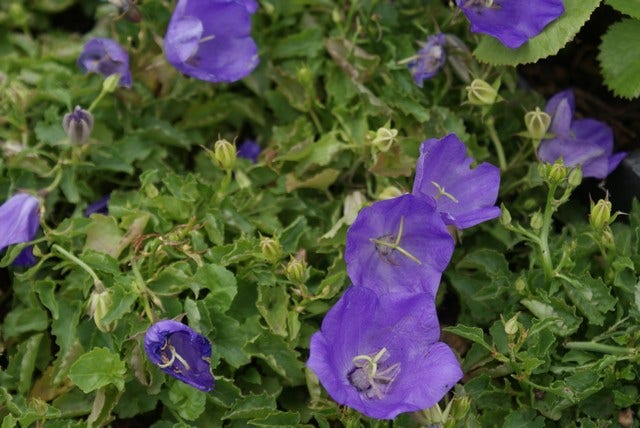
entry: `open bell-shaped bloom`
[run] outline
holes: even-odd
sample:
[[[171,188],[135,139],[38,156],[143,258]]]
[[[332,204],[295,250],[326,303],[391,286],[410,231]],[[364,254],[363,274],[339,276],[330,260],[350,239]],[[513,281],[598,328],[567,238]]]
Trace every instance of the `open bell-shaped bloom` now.
[[[444,222],[455,226],[460,230],[500,216],[500,209],[495,205],[498,193],[500,180],[500,169],[490,163],[483,163],[471,169],[472,158],[466,156],[466,147],[455,134],[450,134],[441,139],[429,139],[421,144],[412,193],[419,197],[427,197],[436,201],[437,211],[441,213]]]
[[[340,404],[349,406],[370,417],[382,419],[391,419],[404,412],[417,411],[431,407],[440,401],[443,397],[463,375],[460,366],[450,347],[439,341],[440,330],[433,298],[425,293],[399,296],[379,296],[371,290],[361,287],[350,287],[323,319],[321,330],[312,336],[308,366],[316,375],[330,396]]]
[[[391,293],[395,294],[424,292],[435,296],[443,272],[450,260],[454,246],[454,242],[432,201],[408,194],[377,202],[361,210],[347,232],[346,240],[345,259],[348,274],[355,285],[374,289],[381,294]]]
[[[170,20],[164,40],[164,50],[168,61],[182,73],[208,82],[234,82],[247,76],[258,65],[257,47],[251,36],[251,15],[257,10],[257,3],[253,0],[178,0],[177,4]]]
[[[614,170],[627,154],[626,152],[613,153],[613,131],[609,126],[602,122],[592,119],[582,119],[574,120],[575,106],[574,94],[570,89],[554,95],[547,103],[545,110],[551,117],[549,131],[554,137],[542,140],[538,148],[538,157],[545,162],[552,163],[561,158],[565,166],[572,167],[581,166],[583,177],[605,178]]]
[[[0,251],[13,244],[29,242],[35,238],[38,232],[40,225],[39,221],[40,217],[40,203],[39,199],[26,193],[18,193],[7,200],[4,204],[0,205]],[[16,258],[13,263],[19,266],[29,266],[34,264],[36,260],[32,252],[32,247],[26,247]]]
[[[120,85],[127,88],[131,86],[132,82],[131,74],[129,68],[129,57],[126,51],[115,41],[107,38],[93,38],[86,43],[78,59],[77,63],[83,73],[92,72],[99,73],[106,77],[115,74],[120,74]]]
[[[172,320],[162,320],[155,323],[147,330],[144,341],[145,350],[150,360],[164,372],[193,387],[206,392],[211,391],[215,385],[215,381],[211,371],[210,358],[212,349],[208,339],[182,323]]]
[[[558,18],[564,11],[563,0],[455,0],[457,4],[470,21],[472,32],[487,34],[496,38],[504,45],[513,49],[517,48],[540,33],[550,23]]]

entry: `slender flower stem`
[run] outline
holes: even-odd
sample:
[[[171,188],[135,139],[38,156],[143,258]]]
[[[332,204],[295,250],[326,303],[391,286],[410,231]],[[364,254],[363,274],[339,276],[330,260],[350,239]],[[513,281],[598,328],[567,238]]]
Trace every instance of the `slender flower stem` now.
[[[495,128],[495,121],[493,117],[489,116],[486,121],[487,130],[488,130],[490,138],[494,145],[498,159],[500,170],[504,172],[507,168],[507,164],[506,159],[501,141],[498,136],[497,132]]]
[[[80,267],[86,272],[90,275],[93,280],[95,288],[97,292],[102,292],[106,291],[106,290],[102,282],[98,277],[91,267],[71,253],[61,247],[57,244],[53,244],[52,249],[59,253]]]
[[[554,270],[549,247],[549,237],[552,220],[552,216],[557,206],[554,202],[554,197],[558,184],[550,184],[549,193],[548,191],[546,206],[543,215],[543,222],[540,233],[540,238],[538,244],[540,249],[541,259],[546,279],[548,280],[554,277]]]
[[[136,263],[135,262],[131,264],[133,273],[136,280],[136,284],[141,293],[140,293],[142,300],[144,308],[145,313],[150,322],[153,324],[157,321],[157,319],[149,304],[148,295],[150,291],[147,287],[143,277],[140,272]]]
[[[232,170],[230,169],[226,169],[225,172],[225,176],[221,184],[218,192],[221,198],[222,199],[225,195],[228,188],[231,182],[232,176]]]
[[[627,355],[635,353],[636,349],[609,345],[599,343],[595,342],[568,342],[563,345],[567,348],[572,349],[590,351],[597,352],[615,355]]]

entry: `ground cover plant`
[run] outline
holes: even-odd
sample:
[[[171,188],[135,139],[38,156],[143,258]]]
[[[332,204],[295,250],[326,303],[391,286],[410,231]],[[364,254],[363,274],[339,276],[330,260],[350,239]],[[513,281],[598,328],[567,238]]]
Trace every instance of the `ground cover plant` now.
[[[7,1],[0,5],[0,404],[1,427],[248,427],[411,427],[424,426],[457,427],[637,427],[640,326],[640,204],[620,212],[606,178],[633,156],[610,124],[582,108],[581,92],[567,86],[543,97],[516,66],[563,54],[597,8],[617,15],[599,44],[603,83],[619,96],[638,96],[638,64],[629,40],[637,33],[638,2],[586,0],[373,0],[351,1],[311,0],[39,0],[31,2]]]

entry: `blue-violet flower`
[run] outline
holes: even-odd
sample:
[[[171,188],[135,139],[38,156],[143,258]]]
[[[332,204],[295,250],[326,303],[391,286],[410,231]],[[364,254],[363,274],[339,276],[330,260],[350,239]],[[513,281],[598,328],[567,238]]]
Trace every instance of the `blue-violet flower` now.
[[[108,208],[108,203],[110,200],[111,195],[106,195],[91,203],[86,207],[84,215],[88,217],[92,214],[95,213],[106,215],[109,213]]]
[[[181,72],[201,80],[212,82],[234,82],[247,76],[258,65],[257,47],[251,36],[251,15],[257,10],[257,3],[253,0],[178,0],[177,4],[170,20],[164,42],[164,50],[168,61]]]
[[[436,201],[437,211],[441,213],[444,223],[454,225],[460,230],[500,216],[500,209],[495,204],[499,190],[500,176],[499,168],[488,163],[483,163],[471,169],[472,158],[466,156],[466,147],[455,134],[450,134],[441,139],[429,139],[421,144],[412,193],[419,197],[429,197]]]
[[[93,116],[89,111],[76,106],[73,112],[65,114],[63,118],[63,128],[71,143],[80,145],[85,144],[88,140],[92,130],[94,122]]]
[[[379,297],[375,292],[361,287],[350,287],[324,317],[321,330],[311,337],[310,354],[307,364],[316,375],[331,397],[340,404],[349,406],[370,417],[382,419],[391,419],[404,412],[418,411],[435,406],[462,376],[460,365],[450,348],[439,340],[440,331],[433,297],[423,293],[412,295]]]
[[[550,23],[564,13],[564,6],[562,0],[456,0],[456,4],[460,7],[471,23],[471,31],[490,35],[498,39],[503,45],[513,49],[517,48],[541,32]]]
[[[345,259],[348,274],[355,285],[374,289],[380,294],[391,293],[395,294],[425,292],[435,297],[442,273],[449,263],[454,247],[454,242],[432,201],[407,194],[395,198],[376,202],[370,206],[361,210],[347,232],[346,240]]]
[[[147,330],[144,341],[144,346],[149,359],[166,373],[187,384],[205,392],[211,391],[214,387],[215,383],[211,370],[210,359],[212,349],[208,339],[182,323],[172,320],[161,320],[154,324]]]
[[[83,73],[92,72],[99,73],[106,77],[118,73],[120,76],[120,85],[129,88],[132,83],[131,74],[129,68],[129,57],[126,51],[115,41],[107,38],[93,38],[85,44],[77,62]]]
[[[538,156],[543,162],[553,163],[561,157],[565,166],[574,167],[581,165],[583,177],[605,178],[613,171],[627,154],[626,152],[613,153],[613,133],[611,128],[604,123],[593,119],[582,119],[574,120],[575,106],[574,96],[572,90],[565,90],[553,96],[547,103],[545,110],[551,117],[551,123],[548,130],[554,137],[542,140],[538,148]]]
[[[7,200],[4,204],[0,205],[0,251],[13,244],[29,242],[35,238],[40,226],[40,203],[39,199],[26,193],[18,193]],[[14,260],[14,264],[20,266],[29,266],[35,264],[36,260],[32,252],[32,246],[23,249],[19,255]]]
[[[418,51],[414,60],[408,63],[408,67],[413,77],[415,83],[421,88],[423,84],[423,81],[433,78],[439,71],[445,63],[446,59],[446,52],[444,47],[446,39],[444,33],[440,33],[429,36],[426,43]]]
[[[251,160],[253,164],[256,163],[261,152],[261,148],[259,144],[252,140],[244,140],[237,148],[237,156],[240,157]]]

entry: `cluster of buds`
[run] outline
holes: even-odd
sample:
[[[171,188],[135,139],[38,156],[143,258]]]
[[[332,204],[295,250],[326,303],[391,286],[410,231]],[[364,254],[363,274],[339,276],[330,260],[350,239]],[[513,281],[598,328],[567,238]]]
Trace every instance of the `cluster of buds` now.
[[[577,187],[582,181],[582,172],[580,167],[570,168],[572,167],[565,166],[561,158],[552,164],[548,163],[541,163],[538,167],[538,171],[541,178],[551,184],[555,185],[560,184],[566,180],[568,185],[573,188]]]

